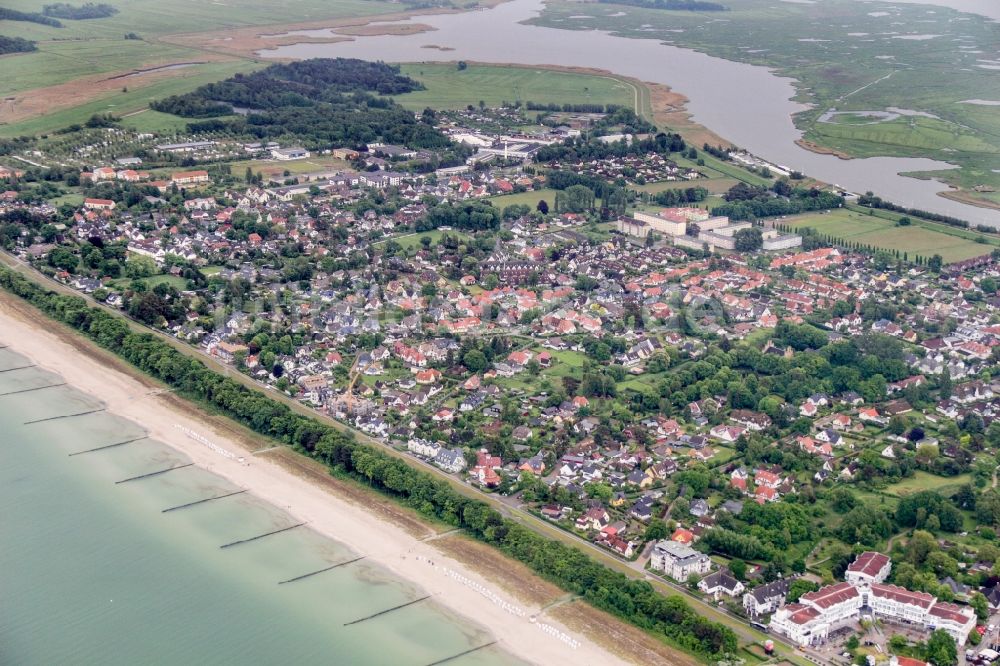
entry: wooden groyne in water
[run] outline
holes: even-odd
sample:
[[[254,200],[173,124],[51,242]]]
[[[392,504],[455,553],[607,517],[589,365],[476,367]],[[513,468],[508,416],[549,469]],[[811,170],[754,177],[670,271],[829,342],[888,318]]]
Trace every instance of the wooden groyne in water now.
[[[428,664],[427,666],[437,666],[452,661],[461,657],[478,651],[496,644],[496,640],[490,642],[480,646],[466,650],[462,652]]]
[[[36,391],[51,388],[64,386],[68,383],[65,382],[58,383],[44,386],[21,389],[0,393],[0,397]]]
[[[298,576],[293,578],[278,582],[279,585],[291,583],[299,581],[325,572],[365,559],[365,557],[361,556],[315,571]]]
[[[418,603],[430,598],[431,594],[396,606],[359,619],[344,623],[343,627],[357,624],[395,611]]]
[[[147,439],[147,436],[140,437],[101,446],[85,450],[69,453],[68,456],[71,457],[79,455],[103,450],[121,446],[145,439]]]
[[[231,542],[220,546],[221,549],[229,548],[238,545],[254,541],[265,537],[284,532],[300,527],[307,523],[304,522],[293,525],[272,531],[252,537]]]
[[[242,494],[247,492],[246,488],[240,490],[217,496],[194,501],[164,509],[160,512],[164,513],[170,512],[206,503],[215,500]]]
[[[48,417],[27,421],[22,425],[26,425],[67,418],[71,418],[105,411],[105,407],[99,408],[77,413]]]
[[[171,471],[193,466],[195,463],[187,463],[185,464],[179,465],[161,470],[143,474],[114,482],[120,484],[147,478],[164,474]]]
[[[37,367],[35,363],[27,365],[17,367],[4,369],[0,370],[0,373],[4,373],[14,371],[26,369],[34,367]]]

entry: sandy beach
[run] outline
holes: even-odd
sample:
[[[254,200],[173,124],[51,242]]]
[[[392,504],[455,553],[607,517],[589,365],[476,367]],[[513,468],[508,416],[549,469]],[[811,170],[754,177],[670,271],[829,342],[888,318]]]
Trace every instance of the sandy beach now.
[[[486,628],[497,640],[500,647],[528,662],[547,665],[572,661],[582,664],[625,664],[624,660],[545,614],[536,606],[505,591],[477,573],[475,569],[434,547],[434,541],[422,541],[406,530],[300,477],[277,463],[250,454],[236,439],[216,428],[195,409],[181,410],[152,386],[104,364],[67,343],[59,333],[40,329],[38,325],[0,301],[0,343],[27,357],[42,368],[58,373],[71,385],[102,400],[110,412],[141,424],[152,437],[181,451],[195,463],[279,507],[318,532],[350,546],[353,550],[427,591],[438,604]]]

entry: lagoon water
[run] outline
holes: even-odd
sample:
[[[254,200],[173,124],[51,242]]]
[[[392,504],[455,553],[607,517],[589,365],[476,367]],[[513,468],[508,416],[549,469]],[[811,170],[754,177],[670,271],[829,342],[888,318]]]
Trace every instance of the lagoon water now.
[[[395,62],[416,62],[432,60],[457,60],[534,65],[544,64],[598,68],[647,81],[665,84],[689,98],[688,108],[694,119],[732,142],[770,160],[860,193],[870,189],[899,204],[954,216],[979,224],[1000,227],[1000,211],[976,207],[937,196],[944,186],[936,182],[900,176],[901,172],[942,170],[953,167],[945,162],[923,158],[874,157],[847,161],[807,151],[794,143],[802,134],[793,124],[792,115],[807,108],[792,100],[796,93],[791,79],[780,77],[767,68],[722,59],[649,39],[619,37],[603,31],[560,29],[525,24],[541,12],[544,0],[510,0],[491,9],[453,14],[420,16],[402,23],[427,24],[433,31],[407,35],[358,36],[338,43],[299,43],[260,52],[261,56],[281,58],[348,57]],[[449,49],[445,56],[435,56],[429,46]],[[954,3],[974,0],[948,0]]]
[[[163,509],[240,490],[225,480],[194,466],[135,481],[115,482],[190,462],[181,453],[150,439],[74,456],[68,454],[144,436],[141,426],[104,412],[28,424],[32,420],[99,409],[99,401],[68,386],[51,386],[62,381],[58,376],[34,367],[0,373],[0,393],[47,386],[41,390],[0,397],[0,665],[17,666],[24,664],[308,664],[424,666],[494,641],[486,631],[456,617],[429,600],[350,627],[343,624],[424,596],[424,592],[363,560],[293,583],[277,585],[282,581],[356,557],[349,548],[302,527],[224,549],[219,546],[295,524],[293,517],[245,493],[165,513]],[[494,646],[454,659],[449,664],[490,666],[520,662]],[[1,349],[0,370],[25,366],[29,361],[7,349]]]

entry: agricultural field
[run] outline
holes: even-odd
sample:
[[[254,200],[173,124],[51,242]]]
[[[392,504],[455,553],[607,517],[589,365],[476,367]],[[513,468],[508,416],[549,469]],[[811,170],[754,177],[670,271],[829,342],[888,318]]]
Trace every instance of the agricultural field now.
[[[92,38],[81,40],[39,42],[38,51],[22,54],[5,56],[3,60],[3,75],[0,79],[0,95],[6,97],[24,90],[54,85],[94,74],[101,71],[130,71],[139,68],[141,64],[200,60],[196,55],[171,46],[149,43],[139,40],[126,40],[118,38]],[[35,25],[24,22],[0,21],[0,34],[21,34],[23,27]],[[123,77],[117,87],[128,85],[128,79]],[[45,28],[52,31],[59,30],[55,28]],[[101,20],[90,20],[95,24]]]
[[[141,131],[167,135],[182,131],[190,120],[149,110],[148,105],[152,100],[190,91],[199,86],[231,76],[239,72],[247,72],[260,66],[249,62],[233,60],[229,61],[209,62],[171,71],[169,76],[155,75],[151,77],[125,78],[117,80],[103,92],[94,93],[89,99],[80,98],[80,103],[37,116],[13,122],[0,123],[0,136],[13,136],[41,134],[75,124],[81,124],[95,114],[113,114],[121,118],[123,126]],[[0,107],[0,122],[4,117],[5,107]],[[56,91],[66,86],[57,86]]]
[[[996,53],[1000,42],[994,23],[983,17],[941,7],[848,0],[773,3],[769,0],[723,0],[728,10],[723,21],[711,13],[672,11],[613,4],[590,5],[582,17],[578,3],[567,0],[546,3],[544,12],[532,22],[556,28],[609,30],[621,36],[658,40],[735,61],[770,67],[798,82],[798,100],[811,106],[794,118],[808,141],[855,156],[929,157],[955,164],[961,168],[935,174],[962,189],[964,196],[995,204],[1000,200],[1000,173],[995,171],[1000,155],[1000,117],[995,106],[968,103],[968,99],[997,99],[983,92],[997,90],[995,66],[986,54]],[[995,191],[973,191],[976,186],[991,188]]]
[[[998,239],[928,222],[914,220],[910,226],[897,227],[894,220],[847,209],[840,209],[824,213],[811,213],[780,220],[780,224],[798,228],[808,227],[821,234],[829,235],[836,239],[861,243],[888,250],[897,250],[901,253],[908,253],[911,259],[917,255],[927,257],[940,253],[945,262],[954,262],[989,253],[996,245]],[[977,237],[983,238],[987,243],[976,242]]]
[[[428,89],[397,96],[395,100],[408,109],[421,110],[428,107],[436,109],[461,109],[484,102],[488,106],[497,106],[504,102],[532,102],[550,104],[576,103],[611,104],[634,107],[637,99],[637,86],[616,77],[524,67],[482,65],[470,64],[465,70],[458,70],[455,64],[439,64],[420,63],[402,65],[402,72],[424,84]]]

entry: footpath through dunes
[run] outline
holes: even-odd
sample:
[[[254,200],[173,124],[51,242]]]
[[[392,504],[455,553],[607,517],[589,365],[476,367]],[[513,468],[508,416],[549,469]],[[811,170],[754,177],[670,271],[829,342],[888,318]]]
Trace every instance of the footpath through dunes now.
[[[572,660],[595,664],[644,663],[642,658],[627,659],[616,655],[545,613],[534,620],[548,595],[538,592],[550,586],[494,551],[485,548],[470,561],[459,558],[464,552],[437,545],[451,538],[427,539],[439,530],[408,519],[404,528],[398,522],[405,509],[373,502],[361,487],[345,497],[336,484],[309,482],[270,459],[274,452],[252,453],[266,447],[258,443],[249,447],[245,438],[234,436],[231,428],[216,427],[216,417],[205,417],[202,411],[168,393],[147,378],[120,371],[120,362],[6,294],[0,296],[0,345],[7,345],[87,394],[100,396],[109,413],[138,423],[152,439],[165,443],[199,467],[249,492],[234,499],[250,496],[279,508],[287,517],[271,525],[270,531],[290,527],[301,522],[322,535],[348,543],[352,551],[418,587],[432,599],[412,606],[414,610],[430,602],[488,628],[502,649],[533,663],[561,663]],[[516,571],[521,583],[500,584],[482,575],[485,568],[500,571]],[[664,646],[665,657],[670,663],[695,664],[687,655],[676,655]],[[228,553],[267,544],[280,537],[269,537],[223,551]],[[263,528],[252,533],[226,534],[228,541],[244,540],[270,530]],[[142,471],[174,467],[177,461],[169,456],[161,466],[147,465]],[[153,477],[162,481],[189,472],[183,469]],[[216,445],[211,447],[183,433],[194,432]],[[215,447],[234,453],[232,457],[220,455]],[[282,535],[297,535],[300,529],[290,529]],[[224,498],[203,507],[233,501]],[[618,623],[608,618],[597,624]]]

